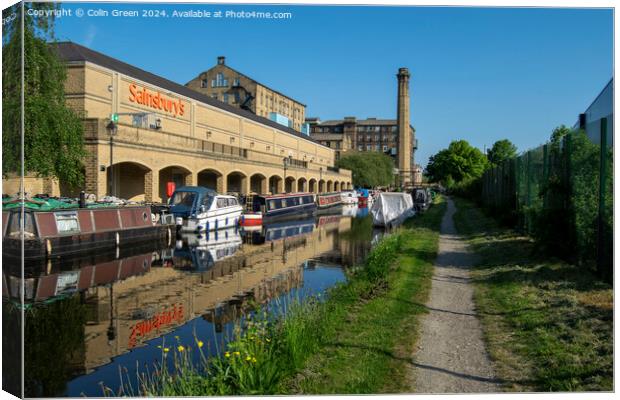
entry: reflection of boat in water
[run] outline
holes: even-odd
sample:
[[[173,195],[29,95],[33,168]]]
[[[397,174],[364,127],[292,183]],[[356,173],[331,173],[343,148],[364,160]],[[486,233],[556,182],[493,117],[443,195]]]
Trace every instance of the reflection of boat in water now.
[[[307,219],[296,221],[291,220],[287,221],[273,222],[266,224],[264,224],[260,230],[248,230],[244,228],[244,235],[249,243],[254,244],[261,244],[265,242],[270,242],[292,237],[309,234],[313,232],[315,225],[315,218],[307,218]]]
[[[170,201],[170,210],[175,216],[177,225],[181,226],[182,231],[198,232],[215,230],[236,227],[242,212],[242,208],[239,204],[237,198],[227,195],[221,195],[214,191],[203,187],[188,187],[190,186],[176,189]]]
[[[358,207],[357,204],[345,204],[342,208],[342,216],[349,217],[356,217],[358,211]]]
[[[242,242],[238,229],[234,228],[229,228],[216,231],[208,232],[204,235],[196,234],[182,234],[181,239],[178,244],[177,249],[174,250],[174,257],[176,258],[175,267],[183,269],[189,269],[197,271],[203,271],[209,269],[217,262],[232,256],[238,251],[241,246]],[[178,260],[178,257],[185,260]]]

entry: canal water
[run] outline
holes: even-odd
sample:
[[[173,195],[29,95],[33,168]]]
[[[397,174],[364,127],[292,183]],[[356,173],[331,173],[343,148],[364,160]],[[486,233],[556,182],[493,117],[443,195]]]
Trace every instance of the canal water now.
[[[374,229],[366,209],[344,208],[329,215],[265,225],[255,230],[223,230],[207,235],[182,235],[169,243],[152,243],[138,247],[118,249],[109,254],[90,255],[86,258],[63,259],[28,265],[25,272],[25,396],[103,396],[103,385],[116,393],[124,382],[136,387],[136,371],[144,372],[161,358],[161,346],[181,344],[193,346],[196,340],[202,341],[207,354],[218,354],[237,322],[256,304],[273,309],[286,309],[286,305],[323,292],[330,287],[346,280],[348,268],[363,262],[373,243],[382,233]],[[19,365],[19,306],[19,268],[13,268],[10,262],[3,260],[3,345],[14,350],[4,352],[3,362],[5,382],[14,382]]]

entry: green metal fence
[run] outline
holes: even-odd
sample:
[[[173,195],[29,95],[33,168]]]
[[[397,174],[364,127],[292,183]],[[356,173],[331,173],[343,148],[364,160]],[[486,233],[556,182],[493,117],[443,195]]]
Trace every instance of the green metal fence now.
[[[601,125],[601,144],[592,143],[582,131],[575,131],[523,154],[485,172],[482,178],[481,200],[484,206],[508,220],[553,252],[573,262],[596,269],[607,281],[612,278],[613,266],[613,149],[606,142],[606,122],[604,118]]]

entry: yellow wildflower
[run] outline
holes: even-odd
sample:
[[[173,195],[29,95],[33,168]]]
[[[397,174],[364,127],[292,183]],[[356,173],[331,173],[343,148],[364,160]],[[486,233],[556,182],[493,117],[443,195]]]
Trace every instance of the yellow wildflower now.
[[[180,339],[179,336],[175,335],[174,338],[178,340]]]
[[[169,348],[166,347],[162,350],[166,353],[169,352]]]
[[[252,358],[251,356],[250,358],[249,354],[247,357],[246,355],[246,361],[250,361]]]
[[[233,353],[235,356],[240,356],[240,352],[236,351]]]
[[[180,345],[177,347],[177,348],[179,352],[183,352],[185,350],[184,346]]]
[[[199,348],[203,347],[203,343],[202,341],[198,341],[197,344]]]
[[[254,357],[252,357],[251,361],[254,363],[258,362],[256,361],[258,360]]]
[[[230,357],[230,353],[228,352],[226,352],[225,355],[225,357],[229,358]]]

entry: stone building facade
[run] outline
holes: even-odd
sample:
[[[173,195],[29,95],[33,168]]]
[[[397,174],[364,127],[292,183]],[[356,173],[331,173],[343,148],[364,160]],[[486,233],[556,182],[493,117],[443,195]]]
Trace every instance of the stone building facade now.
[[[270,113],[276,113],[287,118],[290,123],[290,127],[300,132],[305,120],[305,109],[306,105],[262,84],[225,64],[225,57],[221,56],[217,60],[217,64],[208,70],[201,73],[186,84],[186,86],[201,93],[236,107],[248,110],[259,116],[270,118]]]
[[[67,104],[83,118],[85,129],[85,145],[88,155],[85,161],[86,191],[99,197],[109,194],[135,201],[159,202],[166,201],[166,183],[173,182],[177,185],[199,185],[212,188],[219,192],[256,193],[260,194],[304,191],[317,192],[352,188],[351,171],[334,168],[335,151],[290,128],[285,127],[273,121],[219,101],[178,84],[77,44],[64,42],[57,45],[60,57],[65,61],[68,67],[65,89]],[[118,124],[111,130],[110,119],[112,114],[118,114]],[[56,183],[52,195],[61,194],[62,184]],[[12,193],[7,185],[3,181],[3,193]],[[33,194],[32,188],[26,187],[26,192]]]

